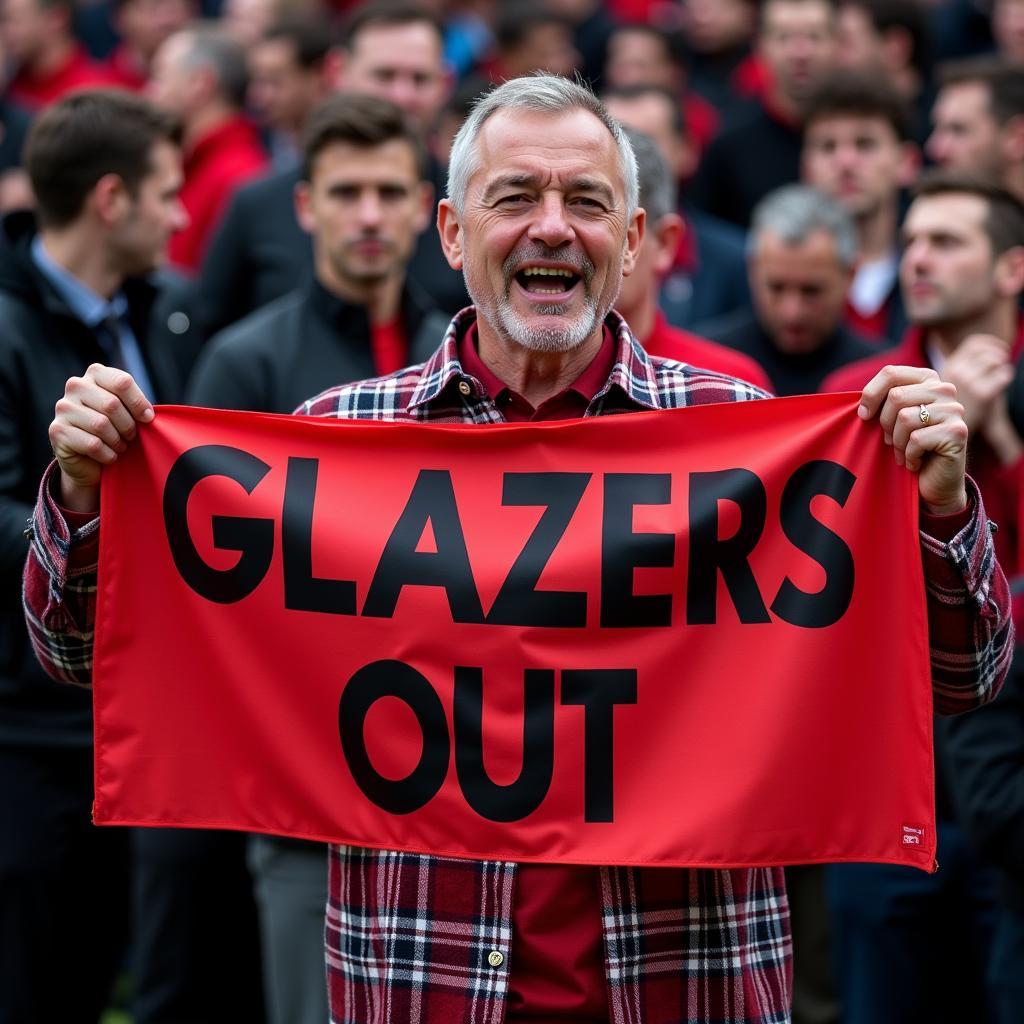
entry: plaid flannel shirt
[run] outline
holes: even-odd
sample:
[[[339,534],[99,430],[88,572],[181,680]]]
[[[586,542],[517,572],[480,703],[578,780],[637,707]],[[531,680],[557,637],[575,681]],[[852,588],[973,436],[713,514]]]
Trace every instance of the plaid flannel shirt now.
[[[509,970],[516,948],[510,925],[517,865],[334,846],[330,853],[326,946],[330,1000],[334,1024],[393,1021],[497,1024],[504,1018]],[[688,1024],[782,1024],[790,1019],[791,943],[782,868],[676,870],[609,866],[599,869],[610,1019],[618,1024],[673,1021]],[[990,530],[977,489],[969,482],[973,511],[949,541],[922,532],[936,708],[949,714],[990,700],[1006,672],[1012,640],[1007,586],[994,557]],[[89,684],[95,598],[98,519],[71,531],[52,498],[52,468],[41,487],[25,581],[26,612],[33,642],[44,665],[58,679]],[[440,348],[428,362],[388,376],[334,388],[305,403],[297,412],[320,417],[479,423],[501,422],[502,416],[480,383],[462,371],[456,343],[476,315],[468,308],[454,319]],[[764,398],[765,394],[751,385],[675,362],[647,357],[617,314],[608,321],[618,340],[617,364],[585,414],[595,415]]]

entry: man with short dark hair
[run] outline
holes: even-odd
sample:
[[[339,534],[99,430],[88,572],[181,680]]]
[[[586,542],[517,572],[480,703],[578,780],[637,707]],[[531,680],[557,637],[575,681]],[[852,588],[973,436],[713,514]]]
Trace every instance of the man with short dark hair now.
[[[25,161],[37,199],[37,218],[26,211],[6,216],[0,228],[0,460],[0,566],[4,593],[0,615],[0,830],[0,1019],[7,1021],[97,1021],[123,959],[129,908],[129,832],[92,828],[92,720],[89,694],[49,681],[31,657],[19,605],[19,565],[28,547],[23,524],[35,499],[37,470],[52,457],[46,431],[59,382],[85,372],[89,363],[110,363],[131,372],[151,401],[177,401],[182,389],[172,354],[155,343],[149,324],[156,292],[144,277],[162,261],[170,235],[187,221],[177,196],[182,180],[178,129],[172,118],[128,93],[80,92],[40,113],[29,137]]]
[[[169,252],[171,263],[185,271],[197,271],[210,238],[235,190],[243,183],[265,171],[268,161],[255,129],[243,114],[248,80],[244,51],[220,26],[196,24],[177,33],[165,41],[155,54],[148,94],[155,103],[179,117],[183,125],[185,179],[181,200],[191,219],[188,227],[173,238]]]
[[[495,31],[496,55],[489,69],[492,79],[498,82],[539,71],[569,76],[577,69],[581,57],[573,45],[572,25],[569,20],[544,5],[527,0],[502,5]]]
[[[853,218],[857,230],[859,258],[847,298],[846,319],[859,334],[882,343],[901,336],[906,324],[898,282],[899,249],[898,236],[901,190],[912,185],[920,164],[919,150],[910,140],[909,111],[897,91],[881,77],[853,72],[839,72],[826,78],[808,102],[805,115],[802,165],[804,181],[835,199]]]
[[[1020,198],[1024,198],[1024,70],[995,58],[978,58],[948,63],[940,69],[938,94],[932,112],[933,129],[926,145],[927,155],[944,170],[988,177],[998,181]]]

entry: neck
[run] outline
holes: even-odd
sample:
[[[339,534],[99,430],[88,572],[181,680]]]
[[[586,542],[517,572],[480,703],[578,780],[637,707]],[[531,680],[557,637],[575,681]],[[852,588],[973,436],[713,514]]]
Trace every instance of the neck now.
[[[387,323],[398,314],[404,282],[404,274],[396,273],[372,282],[354,281],[338,274],[324,255],[317,253],[316,276],[320,284],[330,293],[343,301],[366,308],[368,316],[372,324]]]
[[[894,196],[879,204],[874,211],[857,220],[858,245],[861,259],[868,262],[882,259],[892,255],[896,249],[896,236],[898,216],[896,199]]]
[[[124,284],[124,274],[110,266],[108,254],[105,248],[92,234],[77,224],[65,229],[41,229],[40,234],[43,247],[52,260],[96,293],[106,299],[110,299]]]
[[[1018,331],[1018,309],[1014,300],[996,302],[981,314],[953,324],[929,327],[925,331],[925,339],[928,344],[934,344],[944,356],[949,356],[964,339],[974,334],[990,334],[1005,341],[1008,348],[1012,347]]]
[[[801,111],[799,103],[788,95],[777,85],[777,84],[771,88],[768,98],[768,107],[790,121],[795,122],[799,120]]]
[[[68,38],[55,39],[29,62],[29,71],[35,76],[45,76],[60,68],[69,60],[75,47],[74,42]]]
[[[603,328],[601,324],[582,344],[567,352],[540,352],[522,347],[513,342],[500,339],[485,318],[478,316],[477,321],[480,357],[498,378],[535,408],[568,388],[595,358],[600,349],[603,338]]]
[[[194,112],[187,116],[184,132],[183,145],[186,150],[195,145],[198,140],[236,115],[235,109],[220,101],[215,101],[201,109]]]

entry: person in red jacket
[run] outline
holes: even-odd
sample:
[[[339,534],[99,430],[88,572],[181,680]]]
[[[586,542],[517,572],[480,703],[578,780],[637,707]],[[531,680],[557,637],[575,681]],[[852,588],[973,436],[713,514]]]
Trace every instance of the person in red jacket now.
[[[195,0],[112,0],[111,21],[121,41],[103,65],[116,83],[127,89],[140,92],[144,90],[148,81],[153,58],[163,42],[176,32],[184,28],[196,15],[197,5]]]
[[[643,133],[627,128],[626,132],[637,160],[640,200],[647,214],[646,232],[632,273],[624,279],[616,305],[649,355],[673,359],[744,380],[770,392],[774,390],[766,373],[754,359],[685,330],[670,325],[658,305],[658,293],[661,280],[673,263],[685,222],[676,211],[676,186],[669,167],[654,141]]]
[[[186,271],[198,269],[211,234],[238,185],[264,172],[269,162],[254,127],[242,113],[247,87],[246,53],[222,28],[198,24],[169,37],[156,53],[149,90],[151,100],[180,118],[184,128],[185,181],[180,198],[190,218],[190,225],[171,240],[169,262]]]

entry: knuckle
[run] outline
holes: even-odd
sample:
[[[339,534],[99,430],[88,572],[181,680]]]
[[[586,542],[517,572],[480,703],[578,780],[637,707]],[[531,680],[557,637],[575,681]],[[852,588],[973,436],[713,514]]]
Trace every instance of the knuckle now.
[[[65,394],[73,394],[82,389],[85,382],[83,377],[73,376],[67,380],[66,385]]]
[[[100,405],[100,410],[109,417],[115,414],[120,404],[119,399],[114,395],[108,395],[101,400]]]
[[[126,371],[121,370],[117,370],[110,376],[110,389],[118,392],[128,390],[133,383],[132,378]]]
[[[94,458],[99,458],[105,447],[104,442],[98,437],[94,435],[90,435],[83,445],[84,453]]]
[[[104,371],[105,367],[101,363],[93,362],[87,368],[84,376],[94,380],[98,375]]]

